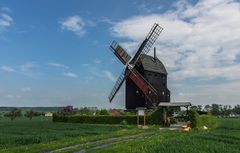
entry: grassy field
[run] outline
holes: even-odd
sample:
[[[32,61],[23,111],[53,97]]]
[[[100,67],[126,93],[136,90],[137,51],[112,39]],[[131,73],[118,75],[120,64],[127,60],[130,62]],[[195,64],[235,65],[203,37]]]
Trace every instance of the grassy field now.
[[[18,118],[12,122],[9,118],[0,118],[0,152],[41,152],[55,149],[57,148],[75,144],[78,143],[89,141],[102,139],[115,136],[119,136],[128,134],[132,134],[141,132],[141,130],[135,128],[135,126],[108,125],[90,125],[86,124],[54,123],[52,122],[51,118],[40,117],[38,118],[33,118],[31,121],[27,118]]]
[[[44,152],[78,144],[85,144],[57,152],[68,153],[84,149],[88,152],[97,152],[106,153],[110,152],[129,153],[155,153],[159,152],[170,153],[184,153],[188,152],[199,153],[240,153],[240,119],[221,119],[221,125],[216,129],[208,131],[193,131],[189,133],[185,133],[174,131],[159,131],[159,127],[152,127],[147,130],[138,129],[134,126],[118,125],[97,125],[83,124],[55,123],[51,122],[51,118],[39,117],[32,120],[25,118],[20,118],[13,121],[7,118],[0,118],[0,153],[24,153],[22,152],[30,153],[35,153]],[[109,146],[97,149],[91,149],[95,146],[114,143],[113,142],[123,141],[122,143],[109,145]],[[158,132],[158,134],[149,136],[152,132]],[[133,135],[137,139],[132,139]]]
[[[107,148],[91,152],[95,152],[102,153],[109,152],[113,152],[136,153],[140,153],[138,152],[145,153],[185,153],[189,152],[194,153],[240,153],[240,119],[221,119],[221,125],[216,129],[208,131],[194,131],[190,133],[186,134],[187,133],[172,132],[170,131],[148,139],[132,141],[130,142],[112,146]]]

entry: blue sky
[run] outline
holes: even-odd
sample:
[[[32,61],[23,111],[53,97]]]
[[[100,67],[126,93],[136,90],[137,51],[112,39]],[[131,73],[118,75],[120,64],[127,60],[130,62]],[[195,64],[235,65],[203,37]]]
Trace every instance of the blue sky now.
[[[220,103],[227,104],[239,104],[240,97],[237,91],[240,85],[240,59],[240,43],[240,13],[239,1],[216,1],[212,0],[200,1],[164,1],[160,0],[142,1],[87,1],[31,1],[27,0],[19,1],[0,1],[0,105],[15,106],[58,106],[70,104],[79,107],[87,106],[110,107],[123,107],[123,88],[113,104],[108,103],[107,97],[117,77],[121,72],[123,66],[109,50],[109,45],[112,40],[117,40],[131,55],[146,35],[152,25],[156,22],[163,26],[164,30],[156,43],[158,57],[165,64],[169,74],[169,87],[172,92],[172,101],[190,101],[196,104]]]

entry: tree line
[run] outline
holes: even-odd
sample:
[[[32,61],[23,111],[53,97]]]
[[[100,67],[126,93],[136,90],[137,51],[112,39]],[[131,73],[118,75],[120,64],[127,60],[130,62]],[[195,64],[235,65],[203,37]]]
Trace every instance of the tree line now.
[[[31,110],[28,110],[23,113],[23,111],[19,108],[13,107],[15,108],[13,108],[7,112],[6,111],[3,115],[4,117],[8,117],[12,120],[17,119],[15,118],[24,116],[30,119],[30,120],[34,117],[39,116],[43,116],[46,114],[43,112],[39,112]]]
[[[228,105],[217,104],[214,104],[210,105],[204,105],[206,106],[200,105],[195,105],[190,108],[195,110],[201,113],[210,113],[215,116],[220,116],[225,117],[232,116],[232,117],[236,116],[240,116],[240,105],[238,104],[234,106]],[[57,113],[65,116],[66,115],[72,115],[76,114],[83,115],[110,115],[111,110],[104,109],[98,110],[97,108],[91,109],[93,108],[90,109],[86,107],[78,109],[79,108],[73,108],[73,106],[66,106],[59,109]],[[0,116],[8,117],[12,120],[16,119],[15,118],[24,116],[30,119],[30,121],[33,117],[40,116],[44,116],[45,114],[45,112],[40,112],[32,110],[27,110],[23,112],[20,108],[13,108],[7,112],[3,113],[5,114],[0,114]],[[123,115],[127,115],[130,112],[124,112],[121,110],[116,110],[116,112],[115,113]],[[111,112],[114,113],[114,112],[115,111]]]
[[[240,105],[238,104],[234,106],[228,105],[217,104],[214,104],[210,105],[204,105],[206,106],[200,105],[195,105],[191,107],[191,108],[196,110],[200,112],[206,112],[210,113],[215,116],[220,116],[224,117],[233,116],[239,116],[240,114]]]

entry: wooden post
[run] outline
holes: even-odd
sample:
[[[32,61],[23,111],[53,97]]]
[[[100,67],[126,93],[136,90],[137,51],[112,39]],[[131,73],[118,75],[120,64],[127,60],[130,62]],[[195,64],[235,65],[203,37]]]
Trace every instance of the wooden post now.
[[[137,126],[139,126],[139,116],[137,112]]]
[[[144,111],[144,127],[146,124],[146,111]]]

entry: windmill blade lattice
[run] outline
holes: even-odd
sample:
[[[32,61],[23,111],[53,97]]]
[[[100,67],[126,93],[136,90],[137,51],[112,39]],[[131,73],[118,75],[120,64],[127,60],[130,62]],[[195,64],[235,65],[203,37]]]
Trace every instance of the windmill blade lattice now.
[[[110,94],[108,98],[110,102],[111,102],[118,91],[125,80],[125,69],[124,69],[118,78]]]
[[[145,46],[144,47],[142,52],[143,54],[147,54],[151,48],[152,46],[155,42],[158,37],[162,31],[163,29],[162,27],[155,23],[153,27],[151,29],[149,33],[146,38],[148,40]]]
[[[119,44],[115,41],[113,41],[110,46],[110,48],[120,61],[125,65],[131,58],[131,57]]]
[[[147,36],[143,42],[140,46],[137,52],[133,58],[131,62],[134,66],[136,64],[142,53],[143,54],[147,54],[150,50],[153,45],[160,34],[162,32],[163,28],[157,24],[155,23],[153,27],[151,29]]]

